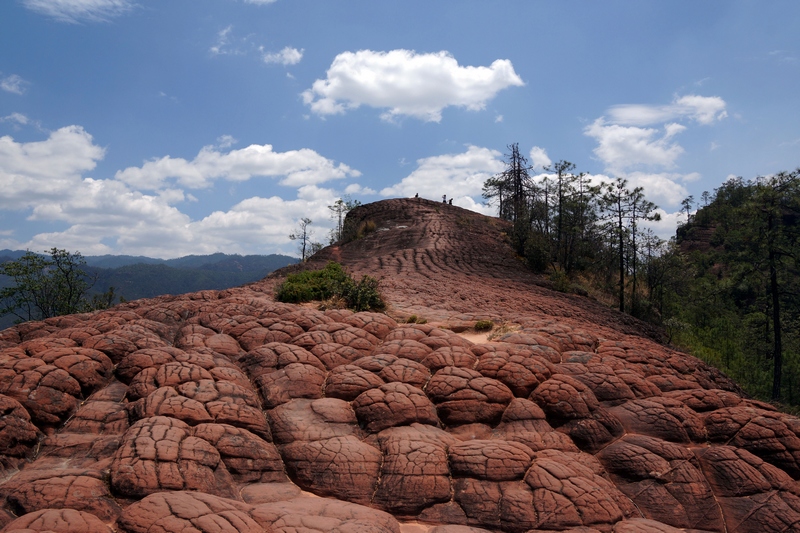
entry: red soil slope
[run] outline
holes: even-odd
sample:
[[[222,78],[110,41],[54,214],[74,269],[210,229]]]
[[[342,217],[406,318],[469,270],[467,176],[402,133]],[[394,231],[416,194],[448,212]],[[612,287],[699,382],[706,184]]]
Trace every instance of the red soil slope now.
[[[329,260],[340,262],[357,276],[368,274],[381,280],[381,288],[392,305],[390,312],[400,317],[416,314],[429,320],[451,322],[485,316],[512,322],[524,321],[532,318],[557,317],[563,322],[578,324],[591,323],[593,328],[602,327],[605,335],[613,337],[621,332],[659,338],[659,333],[647,324],[612,310],[588,298],[560,293],[547,289],[550,283],[528,271],[509,245],[506,233],[510,228],[506,222],[454,206],[422,199],[393,199],[362,206],[347,215],[355,227],[366,221],[375,222],[376,230],[341,247],[332,246],[315,255],[309,262],[309,268],[320,268]]]
[[[551,292],[522,268],[501,237],[501,223],[454,207],[418,200],[390,200],[358,208],[352,217],[375,222],[377,231],[349,244],[324,250],[310,265],[337,258],[353,272],[380,277],[394,317],[414,313],[429,319],[429,324],[402,324],[385,315],[277,304],[271,296],[278,277],[241,288],[135,301],[106,311],[25,324],[0,332],[0,522],[3,532],[329,532],[460,533],[490,531],[525,532],[783,532],[800,530],[800,420],[738,395],[736,387],[712,368],[649,340],[640,324],[584,298]],[[476,344],[433,323],[464,329],[480,316],[516,324],[516,330]]]

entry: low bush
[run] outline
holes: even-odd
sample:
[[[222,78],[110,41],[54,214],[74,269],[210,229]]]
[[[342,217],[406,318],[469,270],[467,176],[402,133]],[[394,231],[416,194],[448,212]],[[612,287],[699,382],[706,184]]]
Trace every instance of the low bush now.
[[[377,280],[369,276],[364,275],[360,281],[353,280],[339,263],[329,262],[323,269],[314,271],[305,271],[288,275],[286,281],[276,288],[276,299],[281,302],[292,303],[298,303],[310,301],[343,301],[346,307],[355,311],[380,310],[385,309],[385,303],[380,294]]]
[[[491,330],[494,326],[493,321],[489,320],[480,320],[475,323],[474,328],[477,331],[486,331]]]
[[[377,231],[377,224],[372,220],[363,221],[357,224],[352,220],[346,219],[343,227],[341,243],[347,243],[362,238],[371,233]]]
[[[566,293],[570,292],[570,283],[568,278],[565,272],[561,270],[553,270],[550,275],[549,278],[553,285],[553,289],[560,292]]]

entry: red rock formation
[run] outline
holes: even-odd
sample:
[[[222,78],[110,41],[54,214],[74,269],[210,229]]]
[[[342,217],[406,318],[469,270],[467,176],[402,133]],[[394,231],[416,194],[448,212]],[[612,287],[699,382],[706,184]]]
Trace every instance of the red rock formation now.
[[[654,342],[656,331],[585,298],[557,293],[525,270],[504,241],[502,223],[452,206],[414,199],[379,202],[352,211],[354,220],[373,220],[378,230],[350,243],[326,249],[305,266],[319,266],[336,257],[353,273],[381,277],[391,316],[275,303],[272,296],[279,275],[245,287],[130,302],[110,310],[23,324],[0,332],[0,522],[3,532],[376,532],[478,533],[483,532],[784,532],[800,530],[800,420],[742,396],[736,385],[704,363]],[[457,335],[481,318],[505,324],[508,332],[491,341]],[[397,323],[414,312],[429,324]]]

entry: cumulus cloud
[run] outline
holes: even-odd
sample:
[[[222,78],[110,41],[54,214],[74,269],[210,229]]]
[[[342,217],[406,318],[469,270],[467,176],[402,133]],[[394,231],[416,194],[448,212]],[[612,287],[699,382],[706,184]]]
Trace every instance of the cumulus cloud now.
[[[536,146],[534,146],[529,153],[529,158],[531,165],[535,168],[543,168],[551,165],[553,163],[547,154],[546,149]]]
[[[614,106],[607,111],[611,123],[637,126],[644,126],[687,118],[694,120],[701,124],[708,125],[727,117],[726,102],[721,98],[717,96],[708,97],[696,95],[687,95],[680,97],[676,97],[670,105],[649,105],[627,104]]]
[[[328,208],[343,192],[307,183],[297,187],[295,199],[253,197],[239,201],[232,207],[205,214],[195,221],[176,206],[192,198],[179,188],[163,187],[146,194],[133,182],[85,177],[104,156],[104,149],[94,143],[93,137],[78,126],[69,126],[53,132],[42,142],[19,143],[9,136],[0,137],[0,183],[4,184],[4,194],[0,196],[0,210],[27,212],[27,220],[63,227],[67,229],[39,233],[25,240],[15,238],[16,231],[3,231],[0,235],[0,247],[23,248],[42,251],[55,246],[90,254],[123,253],[167,258],[196,253],[295,253],[295,245],[287,238],[300,218],[308,216],[314,220],[313,227],[321,241],[332,226]],[[336,172],[348,167],[334,165],[308,149],[275,155],[271,169],[289,169],[288,173],[325,172],[324,165]],[[214,168],[247,174],[246,157],[226,166],[223,154],[218,154],[223,160]],[[352,184],[346,190],[367,193],[370,189]],[[219,144],[224,144],[232,139],[222,136]],[[309,165],[316,161],[319,168]],[[183,162],[189,166],[196,162]]]
[[[659,130],[652,128],[645,128],[606,123],[602,116],[584,129],[584,133],[597,141],[598,145],[593,151],[598,158],[605,163],[607,170],[618,173],[634,167],[661,167],[670,168],[674,167],[677,159],[684,151],[682,147],[671,139],[686,128],[680,124],[672,123],[664,126],[664,132],[659,136]]]
[[[454,196],[454,205],[488,216],[497,216],[497,207],[480,201],[476,201],[472,196]]]
[[[648,200],[649,200],[660,206],[678,206],[682,200],[688,196],[688,191],[684,184],[695,180],[700,176],[696,173],[685,174],[675,173],[655,173],[633,172],[624,175],[623,177],[628,180],[630,187],[642,187]]]
[[[595,139],[598,143],[593,152],[604,165],[607,172],[628,180],[632,187],[641,186],[650,200],[662,205],[677,206],[688,194],[685,183],[699,179],[700,174],[677,172],[678,160],[685,150],[675,139],[689,127],[677,121],[709,125],[727,117],[726,104],[722,98],[715,96],[687,95],[675,98],[668,105],[633,105],[629,104],[614,106],[607,111],[607,116],[600,117],[584,129],[584,134]],[[712,150],[718,145],[711,143]]]
[[[284,152],[274,152],[271,144],[259,145],[254,144],[245,148],[224,153],[214,146],[207,146],[201,149],[197,156],[192,160],[167,156],[144,163],[141,167],[130,167],[116,173],[115,178],[139,189],[154,190],[162,187],[166,180],[175,179],[180,185],[191,188],[205,188],[211,186],[214,180],[245,181],[255,177],[280,178],[279,183],[289,186],[299,186],[311,184],[319,184],[330,180],[359,176],[360,172],[342,163],[337,164],[309,149],[303,149]]]
[[[607,169],[613,172],[622,172],[632,168],[643,167],[658,167],[666,169],[675,168],[678,157],[685,151],[673,138],[688,128],[676,120],[688,119],[704,125],[708,125],[727,117],[726,102],[718,96],[685,95],[681,97],[676,97],[669,105],[637,105],[629,104],[614,106],[607,111],[608,118],[600,117],[584,129],[585,134],[596,139],[599,145],[593,151],[606,165]],[[658,125],[662,127],[644,127]]]
[[[301,217],[312,218],[315,240],[322,241],[332,227],[327,207],[340,196],[336,191],[310,186],[301,187],[295,199],[288,200],[275,196],[269,198],[253,197],[241,201],[226,210],[215,211],[195,221],[172,204],[184,197],[181,191],[170,191],[149,195],[133,190],[125,184],[114,180],[94,180],[87,178],[76,187],[74,192],[56,202],[44,202],[34,210],[33,219],[66,222],[69,227],[63,231],[37,234],[26,243],[10,243],[12,248],[26,248],[40,250],[56,247],[78,250],[85,254],[123,253],[165,258],[222,251],[229,253],[280,253],[295,254],[295,247],[288,237]]]
[[[55,246],[80,251],[85,254],[114,252],[103,240],[137,233],[148,227],[148,235],[160,234],[154,242],[170,242],[163,239],[188,224],[189,218],[170,205],[183,198],[181,191],[167,190],[157,195],[148,195],[132,190],[123,183],[111,180],[99,180],[82,176],[95,168],[104,155],[104,149],[94,143],[93,138],[79,126],[69,126],[51,133],[45,141],[18,143],[8,136],[0,137],[0,182],[4,183],[4,193],[0,198],[0,209],[12,211],[29,210],[28,220],[67,223],[69,228],[62,232],[40,233],[25,243],[4,239],[6,245],[42,250]]]
[[[77,23],[85,21],[92,22],[104,22],[130,11],[134,5],[130,0],[23,0],[23,5],[31,10],[67,23]]]
[[[278,52],[272,53],[265,53],[263,56],[263,61],[269,64],[294,65],[299,63],[302,59],[304,50],[299,50],[295,48],[287,46]]]
[[[45,141],[18,143],[10,136],[0,137],[0,180],[3,184],[3,193],[0,197],[0,209],[18,209],[34,206],[44,199],[56,199],[71,191],[82,178],[82,174],[95,168],[97,162],[104,157],[104,149],[94,144],[92,137],[79,126],[69,126],[51,133]]]
[[[663,209],[656,209],[655,212],[659,214],[661,218],[657,221],[642,221],[641,226],[645,229],[651,229],[660,239],[668,240],[674,236],[678,225],[686,222],[686,215],[680,211],[668,212]]]
[[[402,196],[409,197],[418,194],[423,198],[438,199],[445,193],[448,197],[459,198],[476,196],[481,197],[483,183],[490,177],[503,171],[505,165],[502,159],[502,154],[498,151],[476,146],[469,146],[466,152],[458,154],[448,154],[420,159],[417,162],[417,168],[399,183],[380,191],[381,196]]]
[[[245,0],[245,3],[253,4],[258,5],[265,5],[270,4],[275,2],[277,0]]]
[[[28,82],[16,74],[13,74],[0,79],[0,89],[13,94],[22,95],[26,92],[27,88]]]
[[[344,191],[346,195],[373,195],[377,193],[375,190],[368,187],[365,187],[357,183],[352,183],[347,186]]]
[[[386,52],[366,50],[342,53],[336,56],[327,72],[326,79],[317,79],[310,88],[302,93],[303,100],[313,112],[322,115],[340,114],[363,105],[386,110],[381,116],[384,120],[390,121],[400,116],[410,116],[427,121],[440,122],[443,108],[451,106],[480,110],[500,91],[508,87],[525,85],[508,60],[496,60],[488,67],[461,66],[452,55],[445,51],[427,54],[418,54],[414,51],[399,49]]]
[[[193,235],[202,236],[205,246],[218,249],[231,247],[231,242],[242,249],[259,250],[266,242],[281,247],[287,252],[294,252],[294,246],[287,237],[296,227],[300,218],[307,217],[311,219],[312,240],[324,242],[325,236],[333,226],[327,206],[332,204],[340,196],[333,190],[310,185],[301,188],[296,199],[288,200],[275,196],[267,198],[255,197],[247,199],[237,204],[227,211],[217,211],[196,222],[190,224],[189,228]]]

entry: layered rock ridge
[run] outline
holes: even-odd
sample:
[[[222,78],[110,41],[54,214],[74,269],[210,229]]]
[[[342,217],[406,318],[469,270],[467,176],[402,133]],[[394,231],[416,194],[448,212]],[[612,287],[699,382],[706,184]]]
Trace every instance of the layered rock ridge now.
[[[708,365],[635,333],[638,325],[588,300],[550,292],[525,272],[502,241],[502,224],[460,209],[412,199],[379,202],[354,213],[375,222],[377,230],[351,243],[327,250],[314,262],[336,257],[353,272],[383,276],[390,315],[289,305],[273,301],[274,277],[246,287],[134,301],[106,311],[22,324],[0,333],[0,524],[3,532],[392,532],[396,533],[541,532],[784,532],[800,530],[800,420],[742,396],[735,385]],[[515,325],[492,340],[456,334],[481,316]],[[431,324],[406,324],[394,319],[413,311],[430,316]]]

